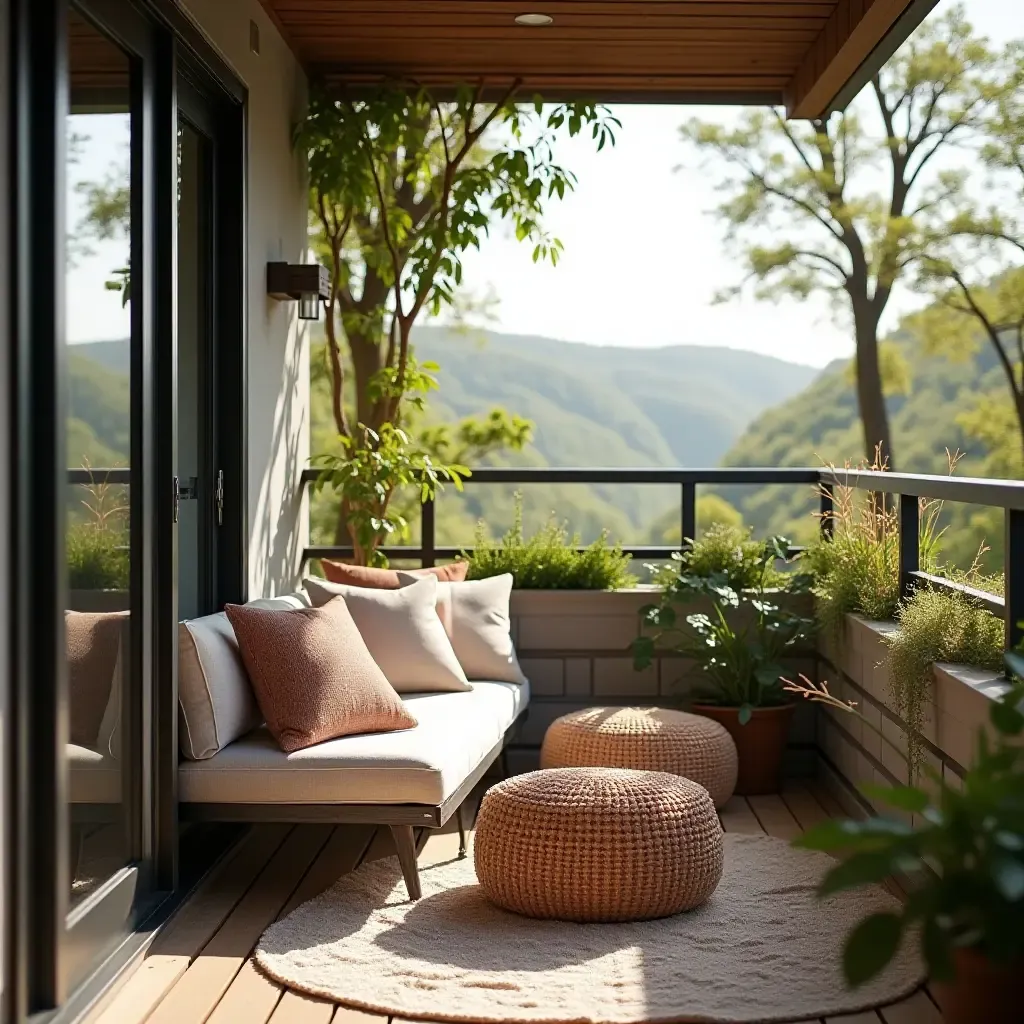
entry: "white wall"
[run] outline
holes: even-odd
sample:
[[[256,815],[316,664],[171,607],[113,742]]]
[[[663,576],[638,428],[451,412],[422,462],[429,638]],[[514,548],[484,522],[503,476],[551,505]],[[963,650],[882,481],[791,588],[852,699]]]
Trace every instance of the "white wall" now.
[[[267,298],[265,278],[267,261],[303,262],[307,251],[307,193],[302,161],[296,157],[291,144],[292,128],[304,109],[307,85],[303,71],[258,0],[182,0],[199,27],[248,89],[247,217],[248,397],[248,477],[249,581],[250,597],[266,596],[295,588],[300,553],[307,540],[307,504],[299,492],[299,480],[309,455],[309,358],[307,332],[297,319],[296,304]],[[260,54],[250,51],[250,19],[259,27]]]

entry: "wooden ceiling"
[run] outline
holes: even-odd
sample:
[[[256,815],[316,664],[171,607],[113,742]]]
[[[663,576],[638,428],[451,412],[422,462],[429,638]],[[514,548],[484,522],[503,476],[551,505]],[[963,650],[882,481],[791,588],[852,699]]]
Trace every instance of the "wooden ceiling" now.
[[[785,103],[792,117],[814,117],[847,102],[929,11],[937,0],[262,0],[287,41],[309,71],[329,81],[357,86],[392,78],[406,78],[435,87],[483,80],[497,91],[520,78],[524,95],[539,93],[552,100],[570,97],[629,102]],[[521,27],[513,19],[528,12],[549,15],[554,21],[545,27]]]

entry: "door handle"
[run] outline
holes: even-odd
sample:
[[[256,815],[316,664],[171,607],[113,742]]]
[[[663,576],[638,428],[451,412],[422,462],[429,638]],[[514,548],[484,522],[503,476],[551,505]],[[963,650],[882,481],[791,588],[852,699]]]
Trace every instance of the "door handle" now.
[[[179,520],[180,500],[195,500],[198,495],[198,482],[196,476],[181,478],[174,476],[173,481],[173,514],[172,521],[176,524]]]

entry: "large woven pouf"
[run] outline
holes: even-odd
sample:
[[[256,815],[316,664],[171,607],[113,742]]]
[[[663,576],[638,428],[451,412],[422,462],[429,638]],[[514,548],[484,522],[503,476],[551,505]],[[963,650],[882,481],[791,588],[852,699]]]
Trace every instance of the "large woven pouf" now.
[[[712,801],[704,787],[682,777],[666,773],[599,768],[566,768],[538,771],[514,777],[492,787],[484,797],[477,817],[474,851],[476,873],[486,895],[500,907],[532,917],[580,921],[626,921],[663,917],[693,908],[708,900],[723,872],[723,833]]]
[[[542,768],[578,766],[603,766],[667,772],[683,776],[705,786],[718,808],[728,802],[736,787],[738,763],[735,743],[724,726],[706,717],[660,708],[620,707],[616,708],[590,708],[568,714],[555,720],[548,729],[543,741],[540,763]]]

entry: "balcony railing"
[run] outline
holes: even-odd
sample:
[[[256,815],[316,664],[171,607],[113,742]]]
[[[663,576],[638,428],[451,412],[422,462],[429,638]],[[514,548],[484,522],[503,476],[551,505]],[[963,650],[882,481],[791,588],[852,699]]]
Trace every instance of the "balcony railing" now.
[[[1024,482],[868,471],[803,468],[483,468],[475,469],[465,485],[553,485],[557,484],[674,485],[679,488],[681,537],[696,535],[697,486],[779,485],[812,487],[818,496],[823,534],[831,532],[834,488],[841,487],[892,495],[898,503],[899,529],[899,572],[902,594],[908,597],[917,586],[930,586],[961,592],[1005,620],[1007,647],[1015,647],[1024,637],[1020,623],[1024,620]],[[999,597],[923,571],[920,567],[920,499],[947,501],[1002,509],[1005,515],[1004,596]],[[389,557],[417,562],[426,567],[459,556],[466,548],[437,545],[434,501],[421,505],[421,543],[417,546],[386,546],[380,550]],[[68,469],[69,484],[107,483],[122,484],[130,482],[130,469]],[[636,559],[668,559],[680,545],[623,545],[623,552]],[[347,558],[353,554],[351,546],[315,545],[303,549],[303,564],[314,558]],[[319,470],[307,469],[302,476],[303,487],[318,478]]]

